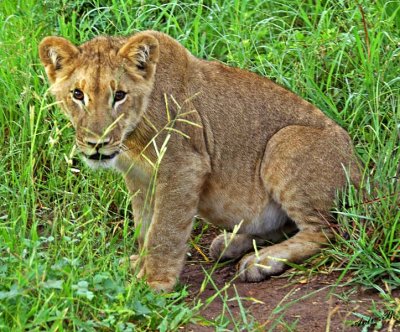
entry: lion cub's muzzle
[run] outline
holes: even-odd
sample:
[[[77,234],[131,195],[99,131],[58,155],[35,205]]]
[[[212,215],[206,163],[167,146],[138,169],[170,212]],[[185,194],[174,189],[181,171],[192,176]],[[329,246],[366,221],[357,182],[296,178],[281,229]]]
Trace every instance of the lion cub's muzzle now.
[[[105,160],[109,160],[114,158],[118,153],[119,152],[115,152],[110,155],[103,154],[97,153],[90,155],[86,155],[87,158],[91,160],[98,160],[96,161]]]
[[[115,144],[111,138],[105,138],[97,140],[91,139],[87,139],[83,142],[78,142],[79,148],[83,154],[86,158],[86,159],[94,162],[109,161],[118,155],[120,151],[119,144]]]

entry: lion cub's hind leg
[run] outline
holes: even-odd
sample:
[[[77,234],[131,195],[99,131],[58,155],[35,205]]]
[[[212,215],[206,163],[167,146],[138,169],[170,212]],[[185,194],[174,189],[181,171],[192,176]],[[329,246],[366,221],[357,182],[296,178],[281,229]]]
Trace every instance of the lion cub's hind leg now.
[[[281,274],[287,266],[286,262],[300,263],[309,257],[317,253],[332,235],[329,224],[333,219],[329,212],[333,205],[336,191],[346,185],[346,177],[344,169],[350,167],[351,178],[356,180],[358,176],[358,170],[354,165],[355,158],[353,154],[352,146],[346,133],[339,127],[321,129],[298,126],[293,126],[282,129],[268,142],[262,174],[267,190],[271,196],[282,208],[296,225],[299,231],[292,237],[280,243],[262,249],[255,253],[250,254],[242,258],[239,264],[239,272],[242,280],[252,282],[260,281],[271,275]]]

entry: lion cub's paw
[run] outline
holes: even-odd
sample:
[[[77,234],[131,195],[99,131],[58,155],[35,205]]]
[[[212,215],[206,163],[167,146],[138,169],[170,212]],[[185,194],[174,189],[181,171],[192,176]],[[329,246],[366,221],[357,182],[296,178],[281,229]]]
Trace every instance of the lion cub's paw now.
[[[218,260],[223,261],[232,259],[236,259],[241,257],[252,248],[252,238],[245,234],[239,234],[225,233],[227,234],[222,234],[216,237],[212,242],[209,249],[210,255],[214,260]]]
[[[128,258],[129,257],[126,257],[119,259],[119,264],[122,265],[130,263],[129,264],[129,265],[132,271],[136,271],[137,267],[138,268],[140,260],[139,261],[140,256],[138,255],[132,255]]]
[[[147,281],[148,285],[154,290],[157,292],[171,292],[173,289],[176,283],[176,279],[172,279],[174,280],[167,280]]]
[[[209,253],[213,260],[219,260],[217,259],[223,260],[228,259],[226,255],[223,255],[226,248],[226,243],[224,234],[222,234],[213,239],[209,249]]]
[[[161,280],[155,280],[151,278],[147,277],[146,283],[155,291],[158,292],[171,292],[173,289],[176,283],[176,278],[168,278],[168,277]],[[145,275],[143,269],[138,273],[138,278],[143,278]]]
[[[159,278],[153,278],[146,273],[145,268],[142,267],[138,274],[135,276],[139,279],[145,278],[146,282],[154,291],[159,292],[168,292],[172,291],[176,283],[176,277],[161,276],[163,277],[160,280],[158,275],[157,277]]]
[[[129,258],[129,260],[130,266],[133,271],[137,269],[139,262],[140,264],[140,258],[139,260],[140,256],[138,255],[131,255]]]
[[[238,271],[240,279],[245,282],[256,282],[261,281],[272,275],[277,275],[283,272],[287,267],[285,263],[286,259],[280,258],[276,255],[272,256],[267,252],[263,253],[261,251],[257,254],[250,254],[242,258],[238,265]]]

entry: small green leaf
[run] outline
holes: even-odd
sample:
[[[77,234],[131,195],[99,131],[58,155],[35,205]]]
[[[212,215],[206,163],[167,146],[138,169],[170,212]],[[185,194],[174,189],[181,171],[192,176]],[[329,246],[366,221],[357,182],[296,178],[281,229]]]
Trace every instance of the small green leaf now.
[[[139,315],[147,315],[151,313],[151,311],[147,306],[143,304],[138,300],[136,300],[133,304],[132,308],[138,316]]]
[[[48,280],[42,284],[44,288],[53,289],[62,289],[63,281],[64,280]]]
[[[9,299],[14,298],[20,295],[21,294],[21,290],[18,287],[18,285],[14,284],[9,291],[1,291],[0,294],[0,300],[3,299]]]

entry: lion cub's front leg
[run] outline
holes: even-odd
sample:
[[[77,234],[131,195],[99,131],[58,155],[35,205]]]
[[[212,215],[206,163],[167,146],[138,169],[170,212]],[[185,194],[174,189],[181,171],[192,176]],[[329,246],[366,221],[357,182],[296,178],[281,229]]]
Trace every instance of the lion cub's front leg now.
[[[192,221],[196,213],[199,199],[200,190],[204,180],[205,171],[201,161],[192,159],[187,161],[178,168],[168,169],[160,169],[157,181],[153,217],[145,238],[143,248],[144,252],[143,263],[141,270],[138,277],[145,277],[149,285],[156,290],[168,291],[173,288],[178,278],[183,266],[185,260],[187,249],[187,243],[192,227]],[[168,163],[168,161],[162,161]]]

